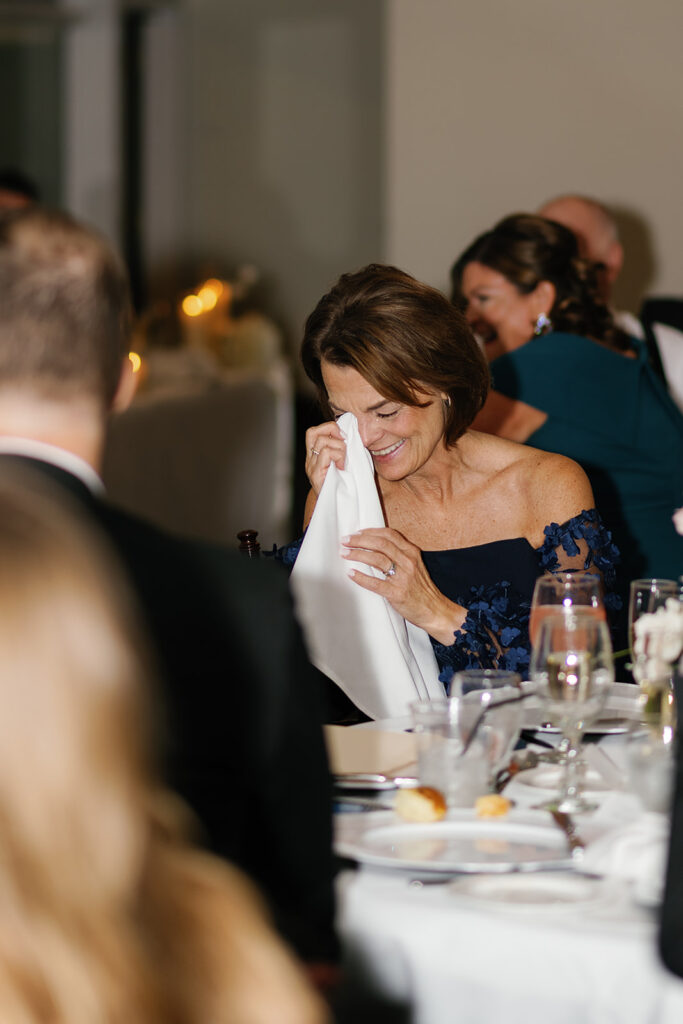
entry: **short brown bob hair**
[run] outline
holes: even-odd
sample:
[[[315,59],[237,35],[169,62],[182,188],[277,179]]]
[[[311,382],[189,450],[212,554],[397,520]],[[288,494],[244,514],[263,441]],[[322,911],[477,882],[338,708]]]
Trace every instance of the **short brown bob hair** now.
[[[465,318],[442,293],[392,266],[371,264],[356,272],[342,275],[337,283],[318,303],[306,322],[301,352],[304,369],[316,387],[323,411],[331,416],[321,366],[323,359],[335,365],[353,367],[382,397],[412,406],[421,406],[420,392],[434,391],[451,399],[445,408],[445,444],[452,447],[468,428],[483,405],[489,389],[490,379],[487,363]]]

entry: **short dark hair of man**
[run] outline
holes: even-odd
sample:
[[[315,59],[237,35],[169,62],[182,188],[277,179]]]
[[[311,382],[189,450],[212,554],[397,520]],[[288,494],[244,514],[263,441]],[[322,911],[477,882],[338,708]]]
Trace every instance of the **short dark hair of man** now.
[[[128,279],[124,265],[110,245],[93,230],[82,226],[67,214],[33,206],[5,215],[0,221],[0,293],[3,298],[0,322],[0,386],[40,388],[47,398],[86,394],[109,408],[117,389],[128,341],[131,319],[131,308]]]

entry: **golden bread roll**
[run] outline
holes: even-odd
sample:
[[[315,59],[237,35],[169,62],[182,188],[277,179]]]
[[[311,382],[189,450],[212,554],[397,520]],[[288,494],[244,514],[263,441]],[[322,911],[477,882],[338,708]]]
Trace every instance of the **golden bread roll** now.
[[[475,812],[478,817],[491,817],[502,816],[508,813],[512,803],[504,796],[496,794],[488,794],[478,797],[475,803]]]
[[[419,823],[433,822],[441,819],[445,816],[447,809],[445,798],[441,792],[431,787],[419,787],[410,789],[400,789],[397,794],[395,804],[396,811],[404,820]]]

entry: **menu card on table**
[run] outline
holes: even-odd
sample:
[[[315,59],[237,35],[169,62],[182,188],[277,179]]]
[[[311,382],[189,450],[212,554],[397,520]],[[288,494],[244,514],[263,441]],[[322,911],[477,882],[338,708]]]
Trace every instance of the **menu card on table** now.
[[[385,732],[375,729],[359,729],[342,726],[326,725],[325,730],[325,739],[331,771],[334,775],[363,774],[380,774],[391,778],[397,776],[415,776],[417,771],[416,761],[417,757],[416,740],[413,734],[401,732]]]

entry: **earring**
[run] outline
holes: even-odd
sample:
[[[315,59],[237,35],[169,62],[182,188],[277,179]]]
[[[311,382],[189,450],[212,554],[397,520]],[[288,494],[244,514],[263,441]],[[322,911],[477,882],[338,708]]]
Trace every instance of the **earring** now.
[[[542,312],[537,317],[534,327],[534,335],[537,336],[547,333],[552,330],[552,322],[546,314]]]

